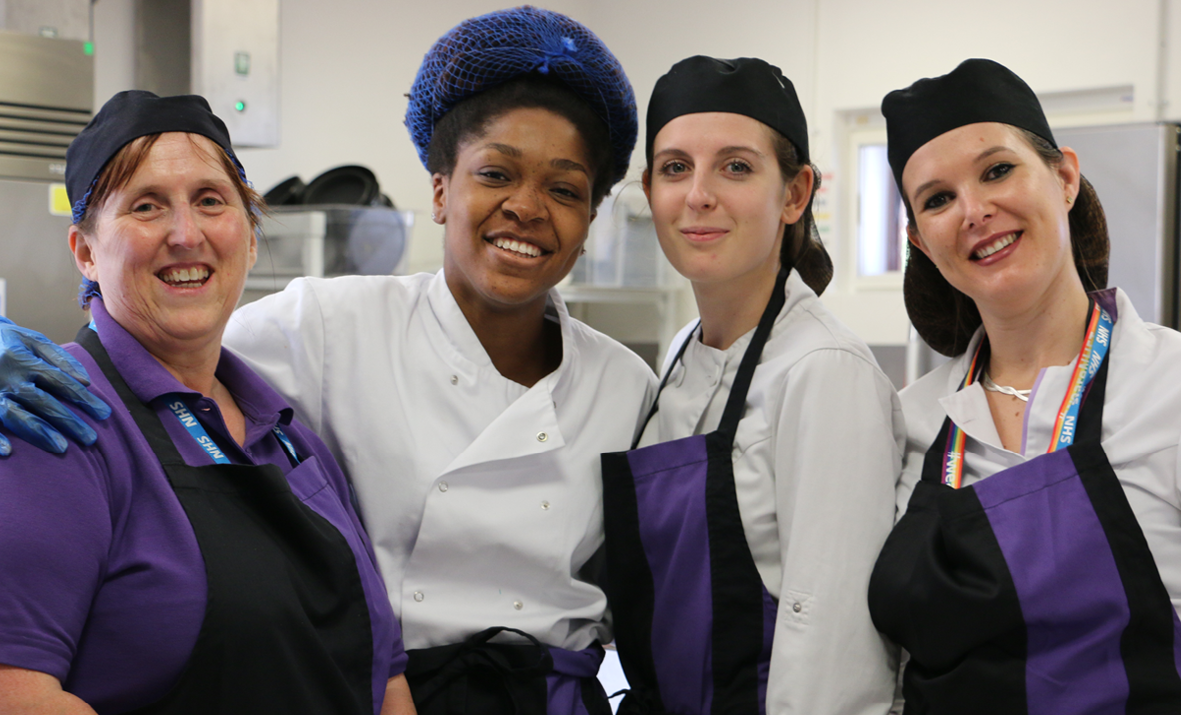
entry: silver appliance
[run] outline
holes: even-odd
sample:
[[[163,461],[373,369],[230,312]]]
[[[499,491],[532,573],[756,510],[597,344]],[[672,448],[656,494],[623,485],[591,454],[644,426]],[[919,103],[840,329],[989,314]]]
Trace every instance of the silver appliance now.
[[[77,40],[50,38],[0,31],[0,282],[7,295],[0,298],[8,316],[20,324],[39,330],[55,341],[70,341],[86,319],[75,299],[80,277],[66,243],[70,217],[63,181],[67,146],[93,115],[94,63],[87,43]]]
[[[1146,123],[1054,130],[1058,145],[1072,147],[1079,155],[1082,174],[1092,183],[1105,210],[1111,241],[1111,255],[1108,285],[1123,288],[1144,320],[1175,328],[1179,328],[1178,283],[1178,175],[1179,125],[1170,123]]]
[[[259,244],[257,262],[248,276],[242,303],[249,302],[285,288],[290,281],[299,276],[329,277],[345,275],[385,275],[401,273],[415,218],[413,212],[374,206],[330,205],[271,207],[262,224],[262,239]]]

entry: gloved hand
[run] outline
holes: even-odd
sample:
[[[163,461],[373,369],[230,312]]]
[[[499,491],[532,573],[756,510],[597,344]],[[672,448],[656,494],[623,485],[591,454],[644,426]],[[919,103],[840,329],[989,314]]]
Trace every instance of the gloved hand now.
[[[61,348],[36,331],[21,327],[4,318],[0,318],[0,423],[17,437],[43,450],[60,454],[65,452],[68,444],[66,437],[86,446],[98,439],[93,430],[62,404],[61,400],[80,408],[96,420],[107,419],[112,409],[85,387],[90,384],[87,372],[79,362]],[[0,434],[0,456],[11,454],[11,443]]]

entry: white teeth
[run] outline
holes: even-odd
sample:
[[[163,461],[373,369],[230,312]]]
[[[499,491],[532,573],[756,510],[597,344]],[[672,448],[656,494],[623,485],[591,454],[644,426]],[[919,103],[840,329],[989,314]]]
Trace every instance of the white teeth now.
[[[975,252],[975,258],[982,259],[995,253],[1012,244],[1017,238],[1017,233],[1015,232],[1006,235],[998,239],[992,243],[980,249]]]
[[[163,281],[171,285],[180,285],[191,284],[200,285],[209,277],[210,273],[208,269],[204,267],[195,267],[191,268],[171,269],[158,275]]]
[[[537,247],[529,243],[505,238],[496,238],[492,241],[496,247],[531,257],[536,257],[541,255],[541,250]]]

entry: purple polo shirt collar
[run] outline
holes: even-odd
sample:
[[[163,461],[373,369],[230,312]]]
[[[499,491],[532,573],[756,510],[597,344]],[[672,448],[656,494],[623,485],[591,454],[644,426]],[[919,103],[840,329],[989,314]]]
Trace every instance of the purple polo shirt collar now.
[[[189,402],[206,400],[212,405],[213,401],[182,384],[106,311],[101,298],[95,297],[90,304],[93,320],[102,339],[103,344],[133,394],[146,404],[166,395],[182,393]],[[293,417],[293,408],[240,359],[223,347],[215,374],[218,380],[233,394],[235,401],[246,418],[246,444],[251,444],[267,434],[276,425],[289,425]]]

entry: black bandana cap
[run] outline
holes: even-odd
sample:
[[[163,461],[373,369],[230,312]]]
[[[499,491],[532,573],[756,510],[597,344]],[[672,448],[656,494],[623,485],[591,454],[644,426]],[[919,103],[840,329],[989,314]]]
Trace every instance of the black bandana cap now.
[[[148,91],[132,90],[118,93],[107,102],[67,148],[65,177],[67,192],[71,203],[74,224],[82,220],[89,202],[90,194],[106,164],[128,143],[142,136],[170,132],[186,132],[205,136],[225,150],[237,168],[241,178],[245,181],[245,172],[232,150],[229,133],[224,123],[214,114],[205,98],[195,95],[160,97]]]
[[[756,58],[719,59],[703,56],[694,56],[679,62],[657,81],[648,106],[646,125],[646,157],[651,158],[655,136],[667,123],[682,115],[709,112],[724,112],[749,116],[776,130],[793,143],[804,163],[810,162],[807,123],[792,82],[784,76],[778,67]]]
[[[968,59],[948,74],[939,77],[920,79],[907,88],[891,92],[883,100],[881,110],[887,121],[888,157],[900,194],[902,191],[902,173],[909,158],[926,143],[947,132],[962,126],[984,122],[998,122],[1029,131],[1057,146],[1039,101],[1030,87],[1012,71],[995,61],[984,59]]]
[[[423,166],[427,166],[429,148],[436,123],[459,102],[503,83],[534,72],[559,79],[588,104],[607,126],[614,158],[615,181],[626,176],[638,131],[637,109],[633,89],[619,61],[592,31],[565,15],[541,8],[525,6],[497,11],[463,21],[438,40],[425,55],[409,93],[405,123]]]

